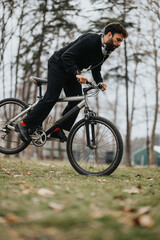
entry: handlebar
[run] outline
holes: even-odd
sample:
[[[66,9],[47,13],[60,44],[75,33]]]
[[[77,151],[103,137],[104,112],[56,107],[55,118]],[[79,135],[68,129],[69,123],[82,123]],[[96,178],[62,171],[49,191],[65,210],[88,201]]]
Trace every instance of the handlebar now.
[[[100,84],[95,84],[87,80],[86,83],[87,84],[96,89],[98,88],[99,89],[103,91],[104,89],[102,85]]]
[[[86,93],[92,89],[95,89],[99,91],[100,90],[104,91],[104,89],[102,85],[100,84],[95,84],[87,80],[86,83],[88,86],[89,84],[89,87],[83,88],[83,90],[84,94],[88,94]],[[79,82],[79,79],[76,80]]]
[[[104,89],[102,85],[100,84],[95,84],[87,80],[86,83],[87,84],[91,87],[88,88],[88,90],[94,89],[98,89],[104,91]],[[79,81],[79,79],[77,78],[78,83]]]

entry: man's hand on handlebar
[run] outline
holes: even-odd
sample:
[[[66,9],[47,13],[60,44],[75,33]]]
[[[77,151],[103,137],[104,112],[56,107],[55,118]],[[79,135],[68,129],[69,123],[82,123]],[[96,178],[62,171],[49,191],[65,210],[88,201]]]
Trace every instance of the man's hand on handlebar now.
[[[103,90],[106,90],[107,89],[107,85],[105,83],[101,82],[97,85],[101,85],[103,88]]]
[[[76,77],[80,84],[86,84],[87,80],[83,75],[79,74],[77,75],[76,76]]]
[[[86,78],[82,75],[81,74],[77,74],[76,77],[79,83],[81,84],[85,84],[89,81],[86,80],[88,79]],[[105,83],[101,82],[98,84],[98,85],[100,89],[104,90],[103,91],[107,89],[107,85]]]

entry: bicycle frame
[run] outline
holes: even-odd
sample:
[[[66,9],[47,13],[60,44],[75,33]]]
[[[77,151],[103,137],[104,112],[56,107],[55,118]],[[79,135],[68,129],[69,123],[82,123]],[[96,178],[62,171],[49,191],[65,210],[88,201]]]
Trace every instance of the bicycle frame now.
[[[78,113],[81,109],[85,107],[85,112],[84,110],[86,122],[86,128],[87,144],[91,149],[95,148],[95,135],[94,124],[91,124],[91,132],[89,128],[89,122],[87,121],[92,115],[92,117],[95,116],[95,113],[89,109],[88,102],[88,97],[87,92],[91,89],[93,89],[93,85],[89,86],[91,87],[85,88],[83,89],[84,95],[80,96],[76,96],[70,97],[59,98],[57,102],[67,102],[78,101],[79,103],[75,106],[63,116],[56,121],[49,129],[45,131],[45,135],[47,136],[53,132],[56,128],[61,126],[64,123],[69,120],[70,117],[76,113]],[[12,123],[22,116],[35,107],[38,102],[38,99],[35,103],[31,104],[23,111],[15,117],[9,120],[6,125],[8,129],[15,130],[15,127],[11,125]],[[36,97],[39,99],[42,99],[41,90],[41,85],[40,88],[40,96]]]
[[[52,127],[51,127],[45,132],[47,136],[53,132],[54,130],[55,129],[61,125],[65,122],[74,114],[78,112],[79,112],[79,110],[86,106],[87,102],[86,104],[86,97],[84,96],[79,96],[75,97],[71,97],[61,98],[56,102],[65,102],[78,101],[82,101],[75,106],[63,116],[60,118],[54,123]]]
[[[88,107],[87,100],[87,96],[79,96],[75,97],[76,96],[72,97],[66,97],[58,99],[57,103],[58,102],[65,102],[78,101],[82,101],[74,107],[68,112],[63,116],[56,121],[53,125],[53,126],[49,128],[46,132],[46,135],[48,135],[56,128],[61,124],[68,120],[72,114],[74,114],[87,105]],[[38,101],[36,101],[36,102],[32,104],[19,114],[15,117],[9,120],[7,124],[7,128],[12,129],[10,130],[15,130],[15,127],[11,126],[10,124],[15,121],[36,106],[36,105]]]

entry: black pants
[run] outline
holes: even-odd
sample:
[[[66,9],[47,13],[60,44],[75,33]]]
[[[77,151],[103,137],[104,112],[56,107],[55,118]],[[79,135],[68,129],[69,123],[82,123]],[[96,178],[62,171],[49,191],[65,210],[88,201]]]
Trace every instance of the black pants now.
[[[48,65],[48,77],[47,90],[44,96],[33,109],[23,120],[27,127],[31,129],[35,129],[38,125],[39,127],[45,119],[49,114],[51,110],[57,101],[59,97],[62,90],[63,88],[65,93],[66,97],[82,95],[82,90],[81,85],[77,82],[75,77],[71,76],[67,73],[65,71],[63,65],[59,64],[53,57],[52,60],[49,60]],[[68,120],[63,126],[59,126],[66,130],[69,131],[74,123],[78,113]],[[73,102],[69,102],[62,114],[63,115],[66,113],[76,105],[79,102],[75,101]]]

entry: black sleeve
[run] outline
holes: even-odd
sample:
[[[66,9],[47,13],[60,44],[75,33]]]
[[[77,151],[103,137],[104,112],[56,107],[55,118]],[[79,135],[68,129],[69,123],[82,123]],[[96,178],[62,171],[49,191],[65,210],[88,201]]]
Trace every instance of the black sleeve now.
[[[103,80],[101,74],[101,67],[102,65],[109,56],[110,55],[106,55],[103,60],[101,64],[100,62],[100,66],[99,64],[98,66],[94,68],[94,65],[92,66],[93,70],[91,70],[94,81],[98,84],[98,83],[103,82]]]
[[[91,70],[94,81],[98,84],[99,82],[103,82],[103,80],[101,74],[101,64],[99,67],[98,65],[95,69],[93,65],[93,70]]]
[[[91,50],[91,47],[92,45],[90,40],[91,38],[87,36],[81,39],[80,37],[77,41],[77,42],[64,52],[62,56],[62,59],[66,72],[68,72],[74,75],[75,76],[79,70],[76,64],[76,58],[77,60],[79,56],[81,58],[83,56],[85,57],[86,54],[90,54]]]

